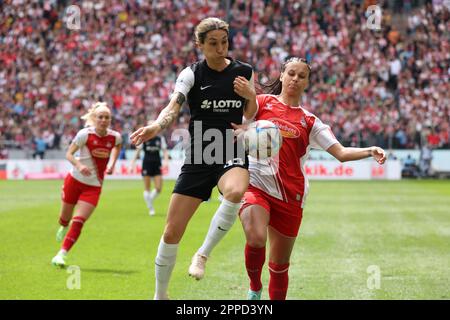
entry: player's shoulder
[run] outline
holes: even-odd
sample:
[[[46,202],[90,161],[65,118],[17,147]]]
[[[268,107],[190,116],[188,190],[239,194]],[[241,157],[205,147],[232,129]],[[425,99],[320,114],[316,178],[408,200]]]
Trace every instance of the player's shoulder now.
[[[87,136],[87,135],[95,133],[95,128],[91,126],[87,126],[89,127],[85,127],[81,129],[77,132],[77,136],[81,137],[83,136]]]
[[[185,70],[189,70],[185,72],[190,72],[194,73],[202,68],[203,64],[204,61],[197,61],[193,63],[186,67],[183,71]]]
[[[121,136],[120,132],[117,131],[109,128],[107,130],[107,134],[110,135],[117,137],[117,136]]]
[[[233,61],[235,65],[235,67],[240,68],[247,70],[253,71],[253,67],[249,64],[236,59],[237,60],[233,60]]]

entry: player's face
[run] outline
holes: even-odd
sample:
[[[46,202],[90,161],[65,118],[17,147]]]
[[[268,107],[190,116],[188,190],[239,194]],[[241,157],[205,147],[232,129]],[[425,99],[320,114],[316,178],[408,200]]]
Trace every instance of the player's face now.
[[[212,30],[207,33],[204,43],[200,43],[199,46],[205,56],[207,60],[218,60],[226,58],[228,51],[228,35],[226,31],[222,30]]]
[[[100,110],[96,112],[96,129],[101,130],[99,131],[104,131],[110,126],[111,122],[111,115],[109,111],[105,110]]]
[[[286,65],[285,71],[281,74],[280,79],[282,83],[282,91],[286,92],[288,95],[297,96],[303,93],[303,92],[308,85],[309,70],[307,65],[302,62],[291,62]]]

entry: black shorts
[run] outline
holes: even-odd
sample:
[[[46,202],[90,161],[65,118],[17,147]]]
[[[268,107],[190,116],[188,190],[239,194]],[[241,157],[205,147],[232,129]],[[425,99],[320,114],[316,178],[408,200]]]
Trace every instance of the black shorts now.
[[[142,164],[142,176],[148,176],[152,177],[156,176],[161,175],[161,162],[154,162],[144,161]]]
[[[240,167],[248,169],[248,160],[246,157],[245,161],[239,160],[235,161],[231,161],[224,165],[220,164],[207,165],[205,164],[198,165],[186,164],[181,168],[181,172],[176,182],[173,193],[176,193],[201,199],[206,202],[210,197],[213,189],[217,184],[223,174],[229,170],[236,167]]]

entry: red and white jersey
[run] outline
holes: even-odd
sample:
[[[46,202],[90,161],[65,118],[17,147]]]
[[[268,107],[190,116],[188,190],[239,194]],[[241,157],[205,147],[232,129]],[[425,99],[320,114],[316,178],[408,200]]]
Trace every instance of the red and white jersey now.
[[[79,131],[73,141],[79,148],[79,155],[77,158],[81,163],[89,168],[92,174],[89,176],[83,176],[74,166],[69,173],[77,180],[85,184],[93,186],[101,186],[103,182],[105,171],[110,158],[111,150],[117,145],[122,143],[121,135],[118,132],[108,129],[106,136],[99,136],[95,131],[95,127],[88,127]]]
[[[308,181],[303,168],[311,147],[326,150],[338,142],[329,127],[321,122],[317,117],[301,107],[292,107],[281,102],[275,95],[257,95],[258,110],[254,120],[268,120],[277,125],[283,138],[282,146],[279,153],[276,157],[263,160],[258,160],[249,156],[250,184],[255,187],[278,199],[299,207],[303,207],[305,198],[308,192]]]

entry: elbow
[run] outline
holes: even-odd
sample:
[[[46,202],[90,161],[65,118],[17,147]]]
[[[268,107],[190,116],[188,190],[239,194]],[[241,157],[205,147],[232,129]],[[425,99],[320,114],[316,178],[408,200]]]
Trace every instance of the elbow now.
[[[342,153],[343,154],[338,154],[336,157],[337,160],[342,163],[349,161],[349,160],[346,156],[346,155]]]

